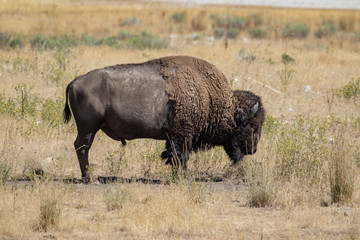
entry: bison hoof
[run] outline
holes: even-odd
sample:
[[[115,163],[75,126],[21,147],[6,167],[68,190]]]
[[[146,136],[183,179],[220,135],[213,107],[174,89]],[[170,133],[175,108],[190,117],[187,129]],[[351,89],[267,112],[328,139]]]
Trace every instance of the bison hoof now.
[[[87,184],[89,184],[91,182],[91,178],[88,176],[84,176],[86,177],[82,177],[81,182]]]

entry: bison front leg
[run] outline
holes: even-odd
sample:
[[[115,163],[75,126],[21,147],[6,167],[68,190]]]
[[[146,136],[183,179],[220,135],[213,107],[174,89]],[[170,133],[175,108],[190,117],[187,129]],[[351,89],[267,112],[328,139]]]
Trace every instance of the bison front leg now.
[[[230,158],[232,162],[232,165],[235,166],[239,164],[243,158],[244,157],[244,153],[241,151],[240,147],[236,146],[229,144],[231,145],[225,145],[224,148],[225,152],[227,153]]]
[[[167,140],[166,143],[166,149],[161,155],[162,159],[166,160],[165,163],[173,166],[174,170],[178,170],[180,168],[186,172],[187,170],[187,161],[188,161],[191,149],[191,140],[189,141],[180,141],[175,138],[171,138],[171,140]]]
[[[89,165],[88,156],[89,150],[93,142],[96,132],[90,132],[92,133],[82,134],[78,133],[77,137],[74,143],[75,150],[77,154],[78,160],[80,165],[82,180],[86,183],[90,182]]]

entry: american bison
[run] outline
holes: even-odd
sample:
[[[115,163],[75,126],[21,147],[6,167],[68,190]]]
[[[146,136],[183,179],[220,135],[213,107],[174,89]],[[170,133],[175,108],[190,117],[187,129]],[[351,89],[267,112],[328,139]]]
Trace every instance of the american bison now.
[[[234,164],[238,163],[246,154],[252,154],[256,152],[261,133],[261,129],[265,118],[265,112],[260,97],[248,91],[232,91],[223,73],[218,70],[215,66],[203,60],[187,56],[169,56],[137,64],[122,64],[94,70],[84,75],[75,78],[66,88],[66,101],[64,111],[64,121],[68,122],[71,117],[71,110],[74,116],[78,132],[74,145],[79,161],[83,180],[88,178],[88,154],[96,134],[100,129],[112,139],[120,141],[125,145],[127,140],[139,138],[151,138],[166,141],[166,148],[161,156],[169,164],[180,166],[186,170],[189,155],[192,151],[217,146],[223,146],[226,152]]]

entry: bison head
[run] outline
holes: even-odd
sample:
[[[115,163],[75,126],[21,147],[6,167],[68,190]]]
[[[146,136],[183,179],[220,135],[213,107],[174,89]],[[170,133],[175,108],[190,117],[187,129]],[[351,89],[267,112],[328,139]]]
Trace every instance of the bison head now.
[[[233,100],[235,107],[234,119],[236,123],[236,127],[230,135],[225,145],[224,146],[225,150],[233,162],[233,164],[240,162],[244,155],[252,154],[257,151],[257,144],[260,138],[261,134],[262,125],[265,119],[265,112],[263,107],[261,101],[260,97],[248,91],[235,90]]]

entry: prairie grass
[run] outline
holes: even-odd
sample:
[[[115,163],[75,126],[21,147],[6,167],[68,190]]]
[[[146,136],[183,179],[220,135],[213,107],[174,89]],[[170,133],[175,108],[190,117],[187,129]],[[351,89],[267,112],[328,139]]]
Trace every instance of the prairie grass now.
[[[360,11],[349,11],[216,6],[185,7],[156,3],[130,2],[53,1],[49,3],[32,0],[2,1],[0,11],[0,200],[0,238],[30,239],[49,238],[65,239],[254,239],[358,239],[360,222],[360,145],[359,84],[360,70],[358,66],[360,46],[354,37],[360,29]],[[62,121],[65,87],[75,77],[94,69],[116,64],[140,62],[167,55],[189,55],[204,59],[216,65],[226,76],[232,88],[250,90],[262,97],[267,115],[257,154],[246,157],[238,168],[231,168],[229,159],[221,147],[190,155],[188,179],[174,180],[172,169],[159,158],[165,142],[143,139],[129,141],[125,148],[99,131],[90,152],[92,176],[115,176],[128,181],[105,184],[66,184],[61,180],[79,178],[80,172],[73,145],[76,135],[75,122],[65,125]],[[230,24],[238,33],[237,37],[227,40],[227,49],[224,39],[212,39],[215,28],[225,28]],[[283,33],[287,24],[303,24],[307,36],[284,38]],[[333,21],[336,33],[317,38],[314,34],[327,21]],[[32,47],[35,36],[56,45],[56,47]],[[155,38],[167,41],[163,48],[147,47]],[[238,53],[243,48],[253,57],[251,61],[239,60]],[[139,179],[159,180],[162,184],[136,183]],[[140,47],[113,45],[114,37],[121,43],[132,43]],[[267,33],[258,38],[250,29],[262,29]],[[77,44],[67,44],[71,40]]]

